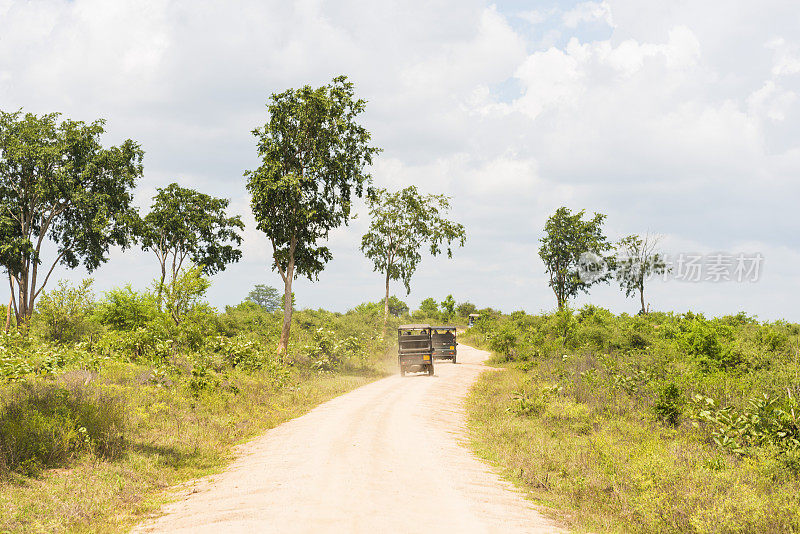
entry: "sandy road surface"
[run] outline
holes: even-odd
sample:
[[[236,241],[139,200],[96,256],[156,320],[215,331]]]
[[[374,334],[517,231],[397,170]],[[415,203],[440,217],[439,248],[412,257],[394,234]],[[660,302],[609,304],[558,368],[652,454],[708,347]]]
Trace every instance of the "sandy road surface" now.
[[[186,498],[165,507],[163,517],[135,528],[135,532],[344,532],[351,533],[432,532],[554,532],[558,529],[462,445],[464,417],[463,398],[484,367],[485,352],[460,345],[458,365],[437,362],[435,376],[390,376],[327,402],[303,416],[282,424],[242,447],[242,455],[223,473],[198,481]]]

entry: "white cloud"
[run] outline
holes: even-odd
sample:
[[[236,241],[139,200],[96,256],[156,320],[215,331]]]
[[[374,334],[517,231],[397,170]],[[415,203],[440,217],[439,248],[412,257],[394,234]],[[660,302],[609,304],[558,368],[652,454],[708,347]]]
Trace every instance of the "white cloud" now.
[[[563,20],[565,27],[574,29],[580,24],[586,22],[603,22],[609,26],[614,27],[614,23],[610,4],[605,1],[598,2],[588,1],[579,4],[572,9],[563,14]]]
[[[800,73],[800,56],[797,45],[791,46],[781,37],[770,40],[766,45],[766,47],[775,51],[773,62],[772,73],[775,77],[786,75],[790,75]]]
[[[791,107],[797,97],[796,93],[781,88],[772,80],[767,80],[761,88],[753,92],[747,100],[749,106],[752,112],[756,114],[761,114],[774,121],[784,121],[786,114],[786,110]]]
[[[549,20],[556,15],[559,14],[559,10],[554,7],[547,9],[540,9],[528,10],[517,12],[514,16],[524,21],[533,26],[539,25]]]

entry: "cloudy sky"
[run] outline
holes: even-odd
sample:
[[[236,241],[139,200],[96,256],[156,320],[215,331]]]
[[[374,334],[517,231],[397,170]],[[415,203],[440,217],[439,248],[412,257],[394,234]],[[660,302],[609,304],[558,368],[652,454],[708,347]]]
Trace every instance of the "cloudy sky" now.
[[[655,309],[725,314],[744,310],[763,319],[800,319],[795,299],[800,293],[800,100],[800,12],[794,2],[608,0],[595,2],[441,0],[409,1],[111,1],[107,0],[41,1],[0,0],[0,110],[57,111],[77,120],[107,119],[106,144],[132,137],[145,149],[145,171],[136,200],[145,210],[156,188],[174,182],[229,199],[247,223],[243,260],[215,277],[209,300],[216,306],[240,302],[255,283],[282,284],[272,270],[268,242],[255,230],[242,175],[259,164],[251,129],[265,122],[269,94],[305,84],[320,86],[341,73],[351,77],[358,95],[370,102],[362,120],[383,152],[371,170],[377,185],[396,189],[414,183],[424,191],[453,197],[453,216],[467,227],[468,241],[452,260],[424,258],[406,300],[413,306],[430,295],[439,301],[447,295],[504,310],[551,310],[556,303],[537,253],[545,219],[559,206],[607,214],[606,232],[613,241],[630,233],[662,234],[661,250],[675,258],[705,263],[697,283],[676,265],[675,279],[653,282],[647,299]],[[382,280],[357,248],[368,221],[362,205],[359,218],[329,238],[334,257],[317,282],[297,281],[297,305],[342,310],[381,297]],[[126,282],[143,289],[157,273],[156,258],[137,250],[116,253],[93,275],[98,293]],[[761,254],[757,281],[712,281],[716,253],[727,267],[741,254]],[[607,285],[577,300],[635,314],[639,303]],[[87,273],[62,270],[58,275],[77,280]]]

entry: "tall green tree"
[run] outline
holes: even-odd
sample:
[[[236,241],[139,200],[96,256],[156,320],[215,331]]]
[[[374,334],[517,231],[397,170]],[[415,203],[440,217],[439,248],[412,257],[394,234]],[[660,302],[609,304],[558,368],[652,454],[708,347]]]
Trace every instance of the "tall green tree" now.
[[[421,195],[414,185],[393,193],[381,188],[373,189],[367,197],[371,221],[368,231],[362,238],[361,250],[373,262],[374,270],[383,274],[385,278],[385,294],[388,299],[391,280],[402,280],[408,295],[410,291],[411,278],[422,258],[420,251],[426,244],[431,255],[436,256],[444,250],[451,259],[453,244],[464,245],[466,238],[464,226],[444,218],[450,209],[450,198],[444,195]],[[385,300],[384,315],[384,331],[389,312],[388,300]]]
[[[439,318],[438,304],[436,300],[430,297],[425,299],[420,303],[418,311],[421,316],[429,318]]]
[[[160,303],[168,271],[171,283],[176,279],[187,259],[195,265],[201,267],[205,275],[224,270],[227,264],[238,261],[243,253],[236,247],[242,242],[239,232],[245,228],[240,216],[229,216],[226,212],[230,200],[215,197],[171,183],[166,188],[158,188],[149,213],[142,219],[139,231],[143,249],[152,251],[160,263],[160,284],[157,292]]]
[[[442,316],[442,320],[447,321],[452,320],[455,316],[456,302],[452,295],[447,295],[447,297],[440,303],[440,307]]]
[[[271,286],[262,284],[258,284],[248,294],[247,300],[260,306],[269,312],[273,312],[281,307],[282,301],[282,297],[277,289]]]
[[[556,296],[558,309],[562,310],[569,299],[575,297],[580,292],[587,292],[592,285],[608,280],[612,274],[611,269],[603,269],[603,265],[610,260],[605,255],[611,246],[601,230],[606,215],[596,213],[593,218],[584,220],[584,210],[573,214],[567,207],[560,207],[547,221],[545,227],[545,235],[540,239],[541,245],[539,253],[549,275],[549,284]]]
[[[290,333],[292,310],[292,282],[300,274],[314,281],[332,258],[330,250],[318,242],[327,238],[331,230],[347,224],[350,218],[352,197],[361,196],[372,177],[365,171],[380,150],[370,146],[371,135],[356,119],[365,109],[366,101],[354,97],[353,84],[340,75],[329,84],[318,88],[307,86],[272,95],[268,104],[269,122],[252,132],[258,140],[258,152],[263,163],[255,170],[245,172],[247,187],[252,196],[251,205],[259,229],[266,234],[272,244],[274,269],[278,270],[284,282],[284,318],[278,353],[285,352]]]
[[[477,309],[476,305],[469,302],[463,302],[458,304],[456,308],[456,312],[458,316],[464,318],[468,318],[470,314],[476,313]]]
[[[0,232],[2,239],[0,246],[0,262],[7,272],[17,324],[25,324],[32,314],[36,300],[58,263],[73,269],[81,263],[91,272],[107,260],[109,249],[113,244],[125,248],[132,242],[132,229],[137,216],[132,204],[132,191],[142,174],[142,151],[137,143],[128,139],[118,146],[104,148],[99,141],[104,129],[104,120],[98,120],[88,124],[79,121],[61,120],[58,112],[39,116],[21,111],[10,113],[0,111]],[[54,258],[44,259],[43,248],[47,240],[55,245]]]
[[[647,314],[644,295],[645,291],[645,283],[651,276],[663,274],[669,270],[663,256],[656,250],[660,237],[647,233],[643,236],[637,235],[630,235],[623,238],[617,244],[618,257],[616,261],[616,276],[622,290],[624,290],[627,297],[631,297],[638,292],[641,306],[641,314]]]

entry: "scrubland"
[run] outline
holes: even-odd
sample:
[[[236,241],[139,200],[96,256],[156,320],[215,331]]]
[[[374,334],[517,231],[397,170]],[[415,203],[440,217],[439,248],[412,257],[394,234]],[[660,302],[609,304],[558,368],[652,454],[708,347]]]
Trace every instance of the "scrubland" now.
[[[524,313],[484,315],[462,340],[493,351],[493,362],[505,370],[484,374],[468,399],[470,436],[477,453],[498,467],[551,513],[578,531],[627,532],[794,532],[800,530],[800,364],[800,325],[780,321],[765,323],[743,314],[710,319],[695,313],[616,316],[603,308],[589,306],[535,317]]]

